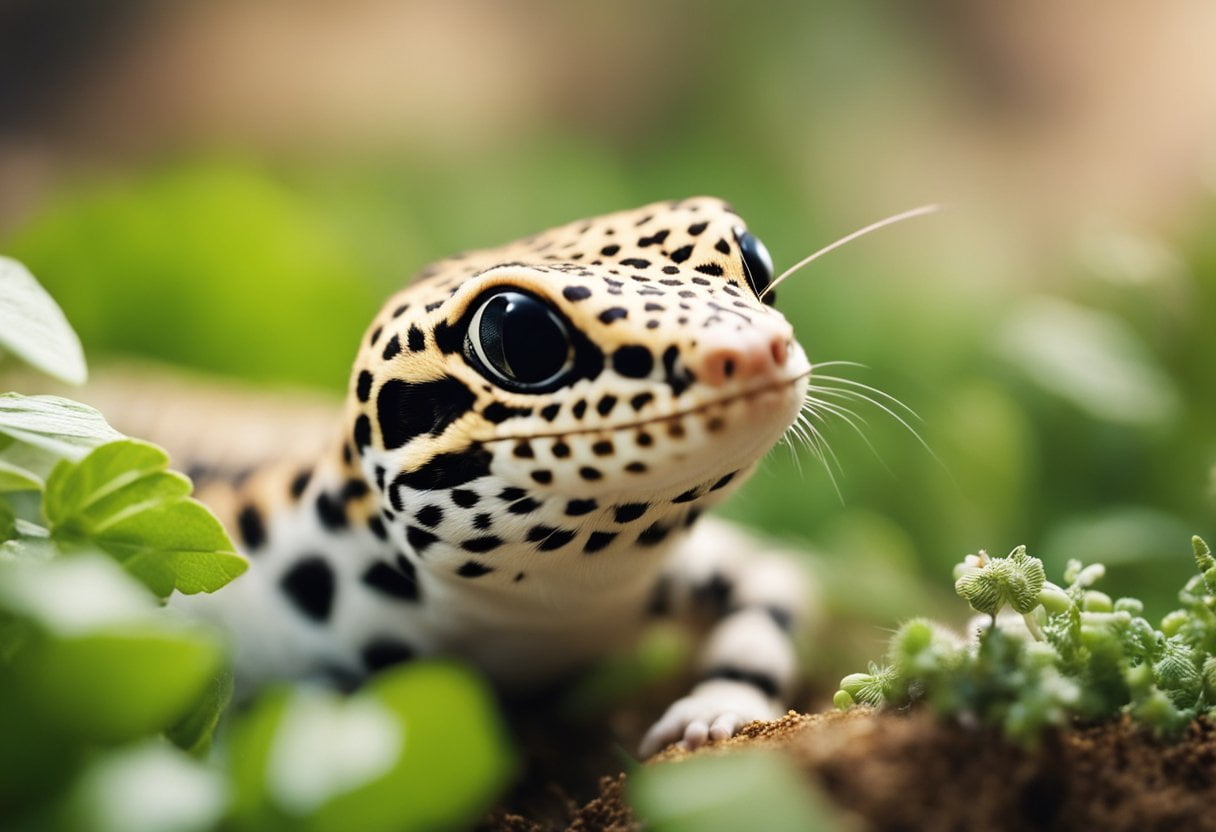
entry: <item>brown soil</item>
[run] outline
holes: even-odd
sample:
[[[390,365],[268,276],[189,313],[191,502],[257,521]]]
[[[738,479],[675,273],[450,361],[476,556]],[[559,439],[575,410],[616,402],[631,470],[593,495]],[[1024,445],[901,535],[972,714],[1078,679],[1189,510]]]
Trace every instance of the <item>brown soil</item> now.
[[[785,753],[862,829],[889,830],[1135,830],[1216,830],[1216,727],[1204,718],[1193,723],[1183,741],[1162,745],[1127,719],[1051,734],[1033,752],[1012,747],[991,733],[944,722],[923,711],[904,714],[858,710],[802,716],[793,712],[777,722],[751,724],[733,739],[693,753],[721,753],[740,748],[775,748]],[[489,828],[514,832],[547,832],[561,828],[575,832],[621,832],[639,829],[623,799],[624,774],[600,780],[598,796],[581,806],[571,802],[565,819],[538,819],[499,811]],[[686,759],[691,754],[671,749],[651,761]]]

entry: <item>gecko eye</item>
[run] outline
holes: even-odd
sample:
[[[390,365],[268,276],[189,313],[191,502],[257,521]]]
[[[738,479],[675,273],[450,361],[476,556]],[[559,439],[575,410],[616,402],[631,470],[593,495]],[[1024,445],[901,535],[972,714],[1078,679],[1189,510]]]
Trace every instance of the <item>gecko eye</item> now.
[[[772,281],[773,277],[773,266],[771,257],[765,245],[755,236],[749,232],[741,229],[736,229],[735,236],[741,251],[744,264],[749,280],[753,289],[759,298]],[[775,299],[774,292],[763,298],[764,302],[771,305]]]
[[[534,296],[518,291],[507,290],[493,294],[481,303],[471,321],[465,343],[465,356],[480,372],[506,388],[520,392],[542,392],[553,385],[573,365],[574,351],[566,324],[549,306]]]

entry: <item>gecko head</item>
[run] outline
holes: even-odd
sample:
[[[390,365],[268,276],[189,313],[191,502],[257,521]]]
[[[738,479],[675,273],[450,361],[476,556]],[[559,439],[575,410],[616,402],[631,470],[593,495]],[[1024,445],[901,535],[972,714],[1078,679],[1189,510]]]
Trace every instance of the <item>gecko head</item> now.
[[[772,264],[763,245],[725,203],[713,198],[694,198],[572,223],[499,248],[473,252],[436,263],[390,301],[368,332],[351,384],[352,440],[368,472],[382,470],[386,501],[402,506],[417,494],[456,489],[580,500],[716,499],[774,445],[797,417],[811,368],[786,319],[761,297],[772,278]]]

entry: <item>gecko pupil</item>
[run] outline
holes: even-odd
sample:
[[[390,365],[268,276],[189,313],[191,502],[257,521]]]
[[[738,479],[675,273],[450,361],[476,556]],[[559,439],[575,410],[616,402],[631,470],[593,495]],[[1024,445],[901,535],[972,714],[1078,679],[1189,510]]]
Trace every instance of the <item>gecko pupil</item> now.
[[[764,243],[748,231],[736,231],[736,239],[741,251],[748,278],[754,291],[759,297],[773,280],[773,267],[771,257]],[[775,298],[774,292],[761,299],[771,305]]]
[[[495,294],[482,303],[475,315],[468,334],[467,349],[476,365],[500,384],[521,391],[531,391],[554,382],[572,364],[572,349],[569,334],[564,323],[549,306],[531,295],[516,291],[504,291]]]

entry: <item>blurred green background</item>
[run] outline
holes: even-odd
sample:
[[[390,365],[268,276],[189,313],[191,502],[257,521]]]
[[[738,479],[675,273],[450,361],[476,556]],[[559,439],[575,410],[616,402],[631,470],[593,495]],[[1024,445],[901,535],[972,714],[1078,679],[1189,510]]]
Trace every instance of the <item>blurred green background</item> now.
[[[980,547],[1001,553],[1025,542],[1057,578],[1067,557],[1107,562],[1111,595],[1135,591],[1162,613],[1189,570],[1189,534],[1216,535],[1216,58],[1216,10],[1190,3],[975,3],[970,0],[644,3],[136,2],[89,3],[14,1],[0,9],[0,252],[23,260],[64,306],[96,368],[134,355],[272,386],[291,384],[341,393],[358,338],[382,299],[429,260],[465,248],[494,244],[578,217],[704,192],[729,198],[783,267],[867,222],[928,201],[946,202],[947,212],[880,232],[821,260],[784,285],[778,301],[814,361],[851,360],[867,366],[832,368],[895,395],[921,415],[914,424],[938,459],[881,409],[859,405],[875,454],[839,419],[823,427],[840,461],[839,494],[809,453],[775,452],[728,514],[805,545],[824,584],[834,639],[817,647],[826,679],[874,654],[893,623],[916,612],[961,619],[964,608],[950,593],[950,565]]]

